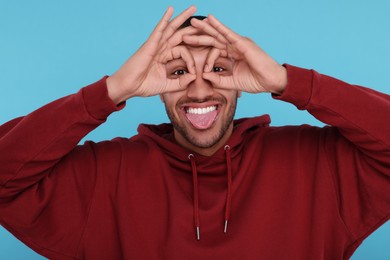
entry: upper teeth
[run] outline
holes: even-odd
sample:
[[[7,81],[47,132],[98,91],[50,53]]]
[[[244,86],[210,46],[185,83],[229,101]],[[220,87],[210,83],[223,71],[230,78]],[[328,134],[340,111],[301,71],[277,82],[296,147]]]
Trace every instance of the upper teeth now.
[[[217,109],[217,107],[215,106],[209,106],[211,107],[199,108],[188,108],[186,112],[192,114],[204,114],[208,113]]]

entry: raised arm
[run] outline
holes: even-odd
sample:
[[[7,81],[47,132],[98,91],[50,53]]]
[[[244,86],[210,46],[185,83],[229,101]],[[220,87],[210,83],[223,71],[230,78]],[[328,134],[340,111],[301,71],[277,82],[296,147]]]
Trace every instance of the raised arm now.
[[[211,81],[216,88],[233,89],[253,93],[270,92],[276,98],[293,103],[300,109],[306,109],[318,119],[339,129],[349,140],[368,153],[369,149],[366,142],[368,138],[377,143],[376,149],[370,154],[374,155],[377,152],[385,152],[388,158],[390,142],[390,99],[388,95],[369,89],[352,85],[321,74],[287,65],[281,65],[276,62],[251,40],[234,32],[224,25],[214,17],[210,15],[206,21],[192,19],[192,25],[208,35],[185,35],[183,38],[186,43],[192,45],[202,45],[215,47],[210,53],[204,70],[203,77]],[[220,56],[228,57],[234,60],[232,73],[226,76],[215,73],[210,73],[215,61]],[[382,150],[377,150],[380,146]],[[355,135],[359,133],[360,137]]]
[[[10,186],[15,194],[44,177],[40,173],[53,166],[64,156],[71,151],[82,138],[92,130],[105,121],[109,114],[121,108],[116,106],[134,96],[150,96],[183,88],[185,82],[193,80],[194,74],[189,73],[178,79],[167,78],[165,64],[172,59],[181,58],[186,61],[189,70],[193,72],[194,63],[192,57],[184,46],[180,46],[183,35],[194,33],[197,29],[190,27],[177,31],[177,28],[197,10],[193,5],[171,20],[173,8],[169,7],[163,17],[147,40],[134,55],[127,60],[112,76],[104,78],[92,85],[83,89],[78,93],[55,101],[22,118],[14,120],[0,127],[0,160],[1,164],[0,187],[0,199],[4,197]],[[26,183],[13,188],[12,181],[20,182],[20,179],[26,179]],[[36,167],[38,161],[40,166]],[[32,171],[27,173],[27,169]]]

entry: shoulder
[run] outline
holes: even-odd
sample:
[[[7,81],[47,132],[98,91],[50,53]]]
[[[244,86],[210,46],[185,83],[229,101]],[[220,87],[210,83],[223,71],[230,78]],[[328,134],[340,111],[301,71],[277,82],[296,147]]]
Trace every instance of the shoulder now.
[[[253,144],[257,144],[261,143],[261,146],[266,146],[274,149],[276,148],[297,147],[301,149],[311,149],[321,147],[325,147],[329,145],[334,145],[340,142],[346,142],[345,138],[341,135],[336,127],[328,126],[318,127],[320,126],[314,126],[303,124],[305,125],[270,126],[257,129],[251,134],[247,136],[246,143]]]

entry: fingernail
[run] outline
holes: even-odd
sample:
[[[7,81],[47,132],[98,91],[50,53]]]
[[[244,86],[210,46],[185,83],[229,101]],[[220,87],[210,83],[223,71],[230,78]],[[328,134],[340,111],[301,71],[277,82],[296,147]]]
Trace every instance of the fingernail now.
[[[209,68],[209,65],[207,63],[204,68],[204,72],[208,72]]]

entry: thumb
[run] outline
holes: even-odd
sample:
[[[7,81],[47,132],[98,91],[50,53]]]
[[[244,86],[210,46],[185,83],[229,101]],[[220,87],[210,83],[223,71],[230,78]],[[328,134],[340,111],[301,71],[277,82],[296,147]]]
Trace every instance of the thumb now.
[[[171,92],[180,91],[186,89],[189,84],[196,79],[196,75],[194,74],[188,73],[184,75],[183,75],[176,79],[168,79],[167,86],[164,92]]]
[[[206,80],[210,81],[214,87],[218,88],[229,89],[229,90],[233,89],[237,89],[237,88],[234,83],[232,76],[223,76],[216,74],[218,73],[210,72],[204,72],[202,75],[202,77]]]

